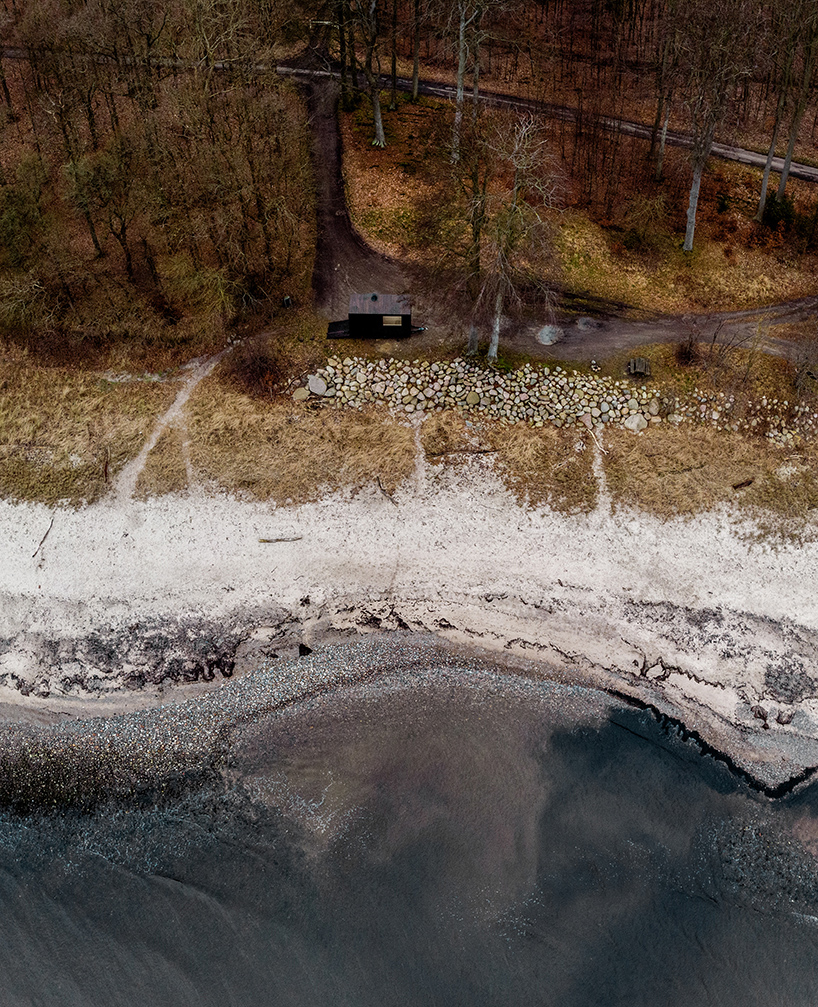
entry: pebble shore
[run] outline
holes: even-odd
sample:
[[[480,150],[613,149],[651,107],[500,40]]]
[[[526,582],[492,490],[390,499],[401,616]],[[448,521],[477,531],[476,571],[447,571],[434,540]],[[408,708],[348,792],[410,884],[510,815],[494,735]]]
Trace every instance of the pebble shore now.
[[[791,446],[800,438],[813,437],[818,429],[818,415],[807,407],[784,400],[764,398],[743,408],[740,416],[734,396],[695,388],[686,398],[668,394],[655,384],[641,384],[554,366],[528,364],[507,373],[460,358],[450,361],[403,360],[329,357],[326,365],[310,375],[306,385],[295,390],[294,401],[305,401],[313,397],[331,400],[340,407],[359,408],[380,403],[395,412],[409,414],[456,409],[481,414],[504,423],[526,422],[536,427],[581,425],[597,429],[613,424],[639,433],[651,425],[692,423],[724,430],[760,434],[781,445]]]
[[[305,703],[324,694],[357,685],[375,694],[383,677],[389,676],[393,686],[415,687],[432,677],[448,677],[462,684],[489,682],[509,693],[529,689],[542,699],[557,689],[569,701],[578,697],[576,717],[588,719],[588,710],[608,703],[603,694],[581,686],[528,681],[530,670],[524,662],[506,661],[507,666],[463,653],[439,641],[407,632],[324,646],[320,652],[288,660],[264,661],[255,672],[185,702],[117,716],[64,721],[44,727],[6,723],[0,737],[0,810],[11,807],[23,811],[90,806],[111,797],[160,797],[203,779],[207,773],[226,766],[235,736],[247,725],[295,703]]]

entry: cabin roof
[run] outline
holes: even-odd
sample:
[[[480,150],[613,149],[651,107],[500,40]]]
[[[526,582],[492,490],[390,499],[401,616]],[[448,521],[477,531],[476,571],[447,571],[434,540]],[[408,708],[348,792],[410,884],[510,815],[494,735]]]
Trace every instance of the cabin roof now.
[[[411,301],[408,295],[400,294],[364,293],[366,294],[350,294],[349,309],[349,315],[409,315],[411,311]]]

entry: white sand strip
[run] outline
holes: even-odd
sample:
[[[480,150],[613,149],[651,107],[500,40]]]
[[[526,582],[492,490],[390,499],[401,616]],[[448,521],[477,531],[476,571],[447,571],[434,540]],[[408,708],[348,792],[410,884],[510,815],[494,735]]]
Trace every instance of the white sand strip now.
[[[130,632],[137,641],[144,621],[184,619],[234,626],[240,659],[280,637],[284,623],[314,644],[330,629],[363,631],[402,624],[546,662],[565,673],[636,695],[685,722],[747,764],[765,763],[771,780],[818,762],[818,577],[818,544],[775,548],[748,543],[748,530],[724,512],[664,523],[640,514],[612,514],[606,505],[588,516],[570,517],[520,508],[491,473],[475,463],[470,475],[428,472],[396,493],[396,506],[374,487],[351,498],[334,497],[294,509],[202,495],[133,501],[124,493],[80,511],[58,510],[46,541],[33,557],[53,512],[43,506],[0,503],[0,678],[0,700],[53,704],[102,686],[108,692],[134,671],[134,652],[117,668],[99,659],[96,682],[83,680],[89,661],[71,644],[96,633]],[[19,696],[22,689],[50,693],[43,701]],[[760,705],[771,729],[751,709]]]

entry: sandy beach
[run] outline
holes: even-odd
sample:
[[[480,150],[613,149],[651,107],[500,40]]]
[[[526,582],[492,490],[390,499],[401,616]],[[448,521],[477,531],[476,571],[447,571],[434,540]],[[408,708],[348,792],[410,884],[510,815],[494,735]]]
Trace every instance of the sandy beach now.
[[[8,719],[46,720],[109,714],[189,697],[252,669],[267,657],[297,655],[299,643],[313,648],[359,634],[407,629],[535,664],[548,676],[591,684],[636,699],[679,721],[771,789],[818,766],[818,685],[812,671],[818,646],[817,544],[774,547],[749,540],[750,529],[723,512],[664,523],[637,513],[612,513],[607,496],[589,516],[568,517],[521,507],[484,464],[443,471],[420,463],[414,477],[390,499],[377,488],[289,509],[202,492],[137,501],[121,494],[80,510],[0,503],[0,712]]]

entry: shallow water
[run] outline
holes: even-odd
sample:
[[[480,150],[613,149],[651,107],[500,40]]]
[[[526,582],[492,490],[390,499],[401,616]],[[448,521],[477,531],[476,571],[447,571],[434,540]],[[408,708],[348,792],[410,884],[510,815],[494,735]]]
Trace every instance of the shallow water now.
[[[0,816],[0,970],[4,1004],[11,1005],[380,1005],[682,1005],[815,1004],[818,995],[818,787],[777,803],[757,795],[719,763],[661,731],[650,715],[619,707],[592,691],[495,675],[483,666],[397,669],[365,685],[347,687],[272,713],[256,714],[233,731],[225,760],[170,789],[104,799],[94,807]]]

